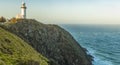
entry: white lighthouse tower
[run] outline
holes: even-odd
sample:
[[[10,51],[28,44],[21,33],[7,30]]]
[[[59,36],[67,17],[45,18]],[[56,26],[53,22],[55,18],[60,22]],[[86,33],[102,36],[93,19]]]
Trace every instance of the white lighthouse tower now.
[[[25,2],[23,2],[21,8],[21,17],[22,19],[26,19],[26,10],[27,8]]]

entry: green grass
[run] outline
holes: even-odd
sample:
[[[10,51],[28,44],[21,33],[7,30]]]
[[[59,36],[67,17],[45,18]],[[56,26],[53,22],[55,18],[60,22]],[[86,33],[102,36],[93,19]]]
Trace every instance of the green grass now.
[[[47,61],[48,63],[48,60],[47,59],[37,52],[29,45],[21,39],[15,35],[8,32],[1,28],[0,29],[0,65],[31,65],[29,64],[34,65],[48,65]]]

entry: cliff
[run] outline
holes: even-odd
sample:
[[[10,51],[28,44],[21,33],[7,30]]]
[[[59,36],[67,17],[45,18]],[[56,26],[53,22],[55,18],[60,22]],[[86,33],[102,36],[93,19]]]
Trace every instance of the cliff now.
[[[35,20],[29,19],[25,19],[27,20],[20,20],[16,23],[14,24],[5,25],[5,27],[4,28],[20,37],[21,38],[25,41],[40,53],[46,57],[50,60],[50,65],[92,65],[92,60],[91,56],[87,55],[86,52],[76,41],[68,32],[56,25],[51,25],[43,24],[39,22],[38,22]]]
[[[47,61],[48,63],[48,60],[47,59],[37,52],[29,45],[21,39],[15,35],[10,33],[7,31],[6,31],[0,27],[0,65],[48,65]]]

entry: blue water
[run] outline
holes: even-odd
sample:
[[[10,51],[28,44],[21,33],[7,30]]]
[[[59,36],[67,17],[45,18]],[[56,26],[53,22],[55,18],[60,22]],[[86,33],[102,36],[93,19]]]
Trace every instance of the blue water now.
[[[62,27],[72,34],[73,37],[79,42],[81,46],[85,48],[89,51],[88,54],[92,54],[90,55],[94,56],[94,58],[93,65],[120,65],[120,25],[59,25]]]

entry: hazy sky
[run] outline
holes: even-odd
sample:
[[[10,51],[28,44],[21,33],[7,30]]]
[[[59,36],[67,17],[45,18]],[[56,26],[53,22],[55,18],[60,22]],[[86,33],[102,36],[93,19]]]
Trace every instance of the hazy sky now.
[[[29,18],[33,18],[38,20],[44,23],[64,23],[81,24],[120,24],[120,0],[25,0],[27,4],[27,17]],[[8,18],[15,17],[19,12],[20,14],[20,10],[21,2],[23,0],[0,0],[0,16],[3,16]]]

